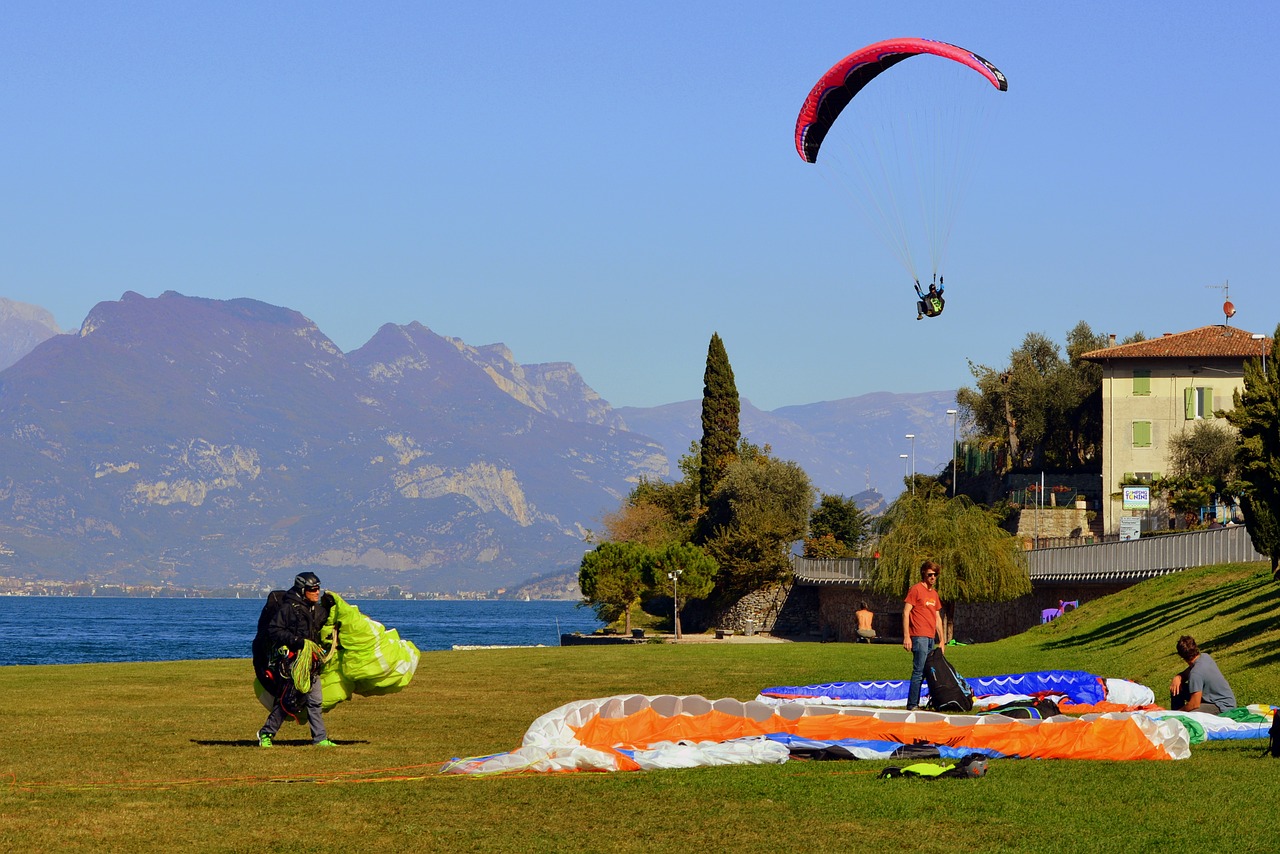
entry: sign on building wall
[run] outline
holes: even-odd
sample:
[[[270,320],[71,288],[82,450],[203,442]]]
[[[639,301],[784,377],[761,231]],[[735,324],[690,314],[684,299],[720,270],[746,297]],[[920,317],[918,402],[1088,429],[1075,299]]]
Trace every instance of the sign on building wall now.
[[[1127,486],[1122,488],[1122,508],[1127,510],[1130,509],[1150,509],[1150,487],[1144,486]]]

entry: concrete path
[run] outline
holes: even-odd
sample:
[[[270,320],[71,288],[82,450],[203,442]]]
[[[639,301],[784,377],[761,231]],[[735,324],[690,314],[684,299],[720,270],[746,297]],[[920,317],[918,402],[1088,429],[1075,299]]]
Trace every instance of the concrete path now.
[[[728,635],[723,638],[717,638],[714,633],[683,633],[679,643],[748,644],[759,644],[788,643],[793,641],[783,638],[759,633],[749,636],[736,634]],[[664,633],[660,635],[667,643],[676,643],[673,635]]]

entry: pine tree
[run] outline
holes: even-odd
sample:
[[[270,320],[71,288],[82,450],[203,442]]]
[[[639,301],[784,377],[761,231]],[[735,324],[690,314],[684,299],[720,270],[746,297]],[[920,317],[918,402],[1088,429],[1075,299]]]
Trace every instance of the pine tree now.
[[[707,506],[711,495],[730,462],[735,458],[740,438],[739,416],[740,404],[733,373],[723,342],[717,333],[713,333],[707,355],[702,406],[702,434],[699,480],[699,495],[702,506]]]

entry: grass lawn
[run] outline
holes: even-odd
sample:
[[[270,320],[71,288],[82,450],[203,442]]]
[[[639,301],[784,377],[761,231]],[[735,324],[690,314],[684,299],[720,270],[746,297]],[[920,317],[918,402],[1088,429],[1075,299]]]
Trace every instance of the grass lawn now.
[[[778,766],[609,774],[522,775],[473,779],[436,773],[448,758],[512,750],[534,718],[568,701],[624,693],[683,694],[750,699],[765,686],[907,676],[908,653],[887,644],[651,645],[425,653],[413,684],[401,694],[345,702],[325,717],[338,749],[312,749],[307,729],[289,724],[272,750],[259,749],[253,736],[266,714],[253,696],[248,660],[1,668],[0,850],[404,851],[846,851],[1040,851],[1051,847],[1103,852],[1224,848],[1234,851],[1273,850],[1280,761],[1261,757],[1262,741],[1200,744],[1182,762],[993,761],[983,780],[877,780],[882,762],[793,762]],[[1152,580],[1003,642],[952,648],[948,656],[966,676],[1067,667],[1142,681],[1162,696],[1180,664],[1172,649],[1179,634],[1192,633],[1220,664],[1241,702],[1280,702],[1280,589],[1263,566],[1210,567]]]

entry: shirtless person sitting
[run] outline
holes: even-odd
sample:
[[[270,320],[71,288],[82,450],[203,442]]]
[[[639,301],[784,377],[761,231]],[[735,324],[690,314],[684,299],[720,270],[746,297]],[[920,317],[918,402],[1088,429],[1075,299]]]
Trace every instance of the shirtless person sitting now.
[[[872,626],[873,623],[874,613],[869,610],[865,601],[860,601],[855,615],[857,620],[856,636],[858,641],[864,641],[870,644],[877,636]]]

